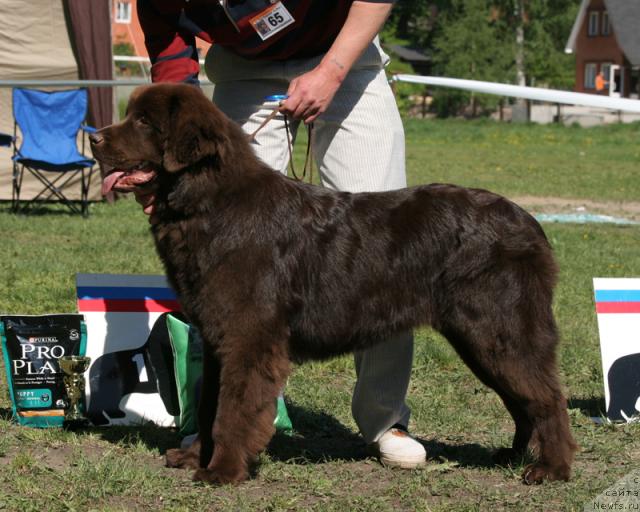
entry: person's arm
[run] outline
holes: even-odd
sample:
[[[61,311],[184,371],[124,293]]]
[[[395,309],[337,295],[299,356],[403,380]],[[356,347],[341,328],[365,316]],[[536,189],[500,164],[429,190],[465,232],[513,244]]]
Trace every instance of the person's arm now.
[[[391,11],[393,2],[357,1],[352,4],[345,22],[336,39],[318,66],[309,72],[298,77],[291,82],[288,92],[289,98],[282,104],[281,111],[286,114],[298,119],[302,119],[307,123],[312,122],[327,109],[335,94],[351,68],[378,33],[384,24]]]
[[[181,82],[198,84],[199,65],[194,36],[185,33],[178,28],[179,20],[182,10],[182,3],[174,0],[139,0],[137,4],[138,17],[145,36],[145,44],[152,64],[151,69],[152,82]],[[153,215],[155,208],[155,190],[135,193],[137,203],[141,204],[151,223],[155,222]]]
[[[139,0],[137,4],[138,17],[145,36],[145,44],[151,60],[151,76],[153,82],[182,82],[198,84],[199,65],[194,36],[179,28],[179,21],[182,9],[182,3],[174,0]]]

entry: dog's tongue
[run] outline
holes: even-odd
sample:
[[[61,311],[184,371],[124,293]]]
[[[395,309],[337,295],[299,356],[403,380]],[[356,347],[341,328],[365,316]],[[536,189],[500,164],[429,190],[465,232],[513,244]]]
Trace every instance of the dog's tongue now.
[[[123,171],[114,171],[106,176],[103,181],[102,186],[102,196],[106,196],[113,188],[118,179],[126,173]]]

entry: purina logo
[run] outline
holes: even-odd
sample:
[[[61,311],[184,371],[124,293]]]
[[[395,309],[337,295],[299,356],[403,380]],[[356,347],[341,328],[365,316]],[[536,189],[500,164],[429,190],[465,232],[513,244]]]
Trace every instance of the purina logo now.
[[[43,343],[58,343],[58,341],[57,337],[53,336],[54,337],[29,337],[27,341],[32,344]]]

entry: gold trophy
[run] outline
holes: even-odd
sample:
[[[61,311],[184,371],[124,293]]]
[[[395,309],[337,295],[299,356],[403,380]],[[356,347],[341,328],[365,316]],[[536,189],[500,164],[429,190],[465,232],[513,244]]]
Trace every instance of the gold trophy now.
[[[85,384],[84,375],[90,364],[91,358],[83,356],[78,356],[73,355],[60,357],[58,361],[60,368],[64,373],[63,379],[67,396],[67,403],[64,424],[67,427],[80,427],[89,424],[88,419],[84,416],[81,408],[81,404],[85,397]]]

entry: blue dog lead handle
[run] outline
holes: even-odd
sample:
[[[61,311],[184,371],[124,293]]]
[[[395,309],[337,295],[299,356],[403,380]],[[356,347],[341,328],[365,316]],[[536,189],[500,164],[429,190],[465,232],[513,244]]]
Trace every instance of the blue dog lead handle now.
[[[276,95],[271,95],[266,97],[264,100],[266,102],[280,102],[286,100],[289,96],[285,94],[274,94]]]

